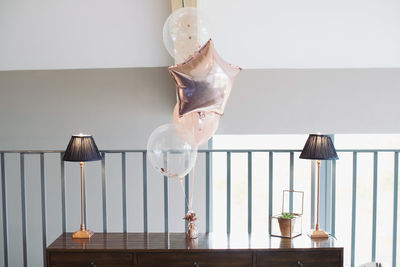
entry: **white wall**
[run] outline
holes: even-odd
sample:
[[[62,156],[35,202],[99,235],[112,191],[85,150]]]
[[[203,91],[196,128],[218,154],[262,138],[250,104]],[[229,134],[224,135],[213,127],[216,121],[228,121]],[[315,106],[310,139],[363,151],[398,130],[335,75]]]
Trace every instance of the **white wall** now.
[[[293,1],[289,0],[199,0],[200,7],[208,16],[213,29],[213,36],[216,47],[224,58],[245,68],[363,68],[386,67],[400,67],[400,6],[400,2],[395,0],[330,0],[326,1],[312,0]]]
[[[312,0],[295,1],[249,0],[199,0],[200,7],[208,16],[216,47],[224,58],[245,68],[371,68],[400,67],[400,15],[400,2],[395,0],[330,0],[326,1]],[[0,70],[138,67],[166,66],[172,64],[172,60],[164,49],[162,41],[162,26],[170,11],[170,0],[112,0],[88,0],[84,1],[70,0],[0,0]]]
[[[170,65],[172,61],[163,46],[162,37],[162,28],[164,21],[170,13],[170,1],[164,0],[83,0],[34,0],[0,0],[0,70],[35,69],[113,68],[124,67],[149,67]]]

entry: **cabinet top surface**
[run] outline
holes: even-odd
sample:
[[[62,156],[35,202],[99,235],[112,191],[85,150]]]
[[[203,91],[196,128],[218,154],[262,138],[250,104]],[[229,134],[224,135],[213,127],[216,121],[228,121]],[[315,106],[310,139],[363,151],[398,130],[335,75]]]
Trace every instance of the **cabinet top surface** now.
[[[318,249],[341,248],[333,237],[318,241],[311,240],[306,234],[292,239],[273,237],[263,234],[242,235],[210,234],[200,234],[198,239],[186,239],[185,233],[171,233],[167,234],[163,233],[95,233],[91,239],[72,239],[72,233],[64,233],[55,240],[47,249],[49,251],[80,251],[84,250],[91,251],[101,250],[142,251],[161,251],[192,250],[199,251],[222,250],[229,250],[233,249],[242,250],[289,249]]]

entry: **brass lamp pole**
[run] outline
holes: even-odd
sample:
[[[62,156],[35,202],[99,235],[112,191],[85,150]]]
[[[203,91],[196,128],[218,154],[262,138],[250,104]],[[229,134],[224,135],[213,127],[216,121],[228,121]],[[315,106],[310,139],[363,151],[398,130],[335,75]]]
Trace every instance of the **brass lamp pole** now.
[[[319,194],[320,182],[320,170],[321,160],[317,160],[317,168],[318,172],[317,177],[317,219],[315,229],[312,234],[311,237],[313,238],[318,237],[327,238],[328,236],[328,234],[324,231],[319,229],[319,200],[320,192]]]
[[[85,238],[87,239],[93,236],[94,233],[90,230],[86,229],[84,222],[84,191],[83,187],[84,171],[84,166],[86,161],[92,161],[101,160],[101,156],[96,145],[92,136],[90,135],[78,134],[80,135],[74,135],[72,136],[64,155],[63,160],[65,161],[80,162],[81,178],[81,222],[80,229],[73,234],[72,238]]]
[[[319,208],[320,186],[320,170],[321,160],[334,160],[338,159],[336,151],[330,136],[326,135],[314,134],[310,134],[304,147],[301,153],[300,158],[304,159],[317,160],[317,168],[318,172],[317,177],[317,219],[316,223],[315,228],[311,234],[311,238],[328,238],[328,233],[323,230],[319,228]]]
[[[73,238],[90,238],[94,233],[90,230],[86,229],[84,222],[84,197],[83,186],[84,168],[84,162],[80,162],[81,176],[81,223],[80,230],[76,232],[73,234]]]

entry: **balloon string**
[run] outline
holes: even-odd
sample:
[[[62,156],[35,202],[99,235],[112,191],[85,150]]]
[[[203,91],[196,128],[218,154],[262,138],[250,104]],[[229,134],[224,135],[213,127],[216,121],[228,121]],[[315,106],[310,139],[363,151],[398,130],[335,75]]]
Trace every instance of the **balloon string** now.
[[[193,191],[194,185],[195,168],[193,166],[193,169],[191,171],[191,176],[189,173],[189,177],[191,177],[190,181],[189,194],[189,199],[187,199],[187,198],[184,186],[184,178],[179,179],[180,181],[181,188],[185,198],[185,204],[186,204],[188,208],[188,212],[192,210],[193,196],[194,189]]]
[[[179,178],[180,182],[181,188],[184,195],[185,201],[186,206],[187,204],[188,210],[190,210],[189,207],[188,199],[187,199],[185,190],[184,185],[184,177],[180,179]]]
[[[190,191],[190,198],[188,208],[190,210],[192,210],[193,198],[194,186],[195,166],[196,165],[194,165],[191,171],[192,172],[191,179],[191,184],[189,189]]]

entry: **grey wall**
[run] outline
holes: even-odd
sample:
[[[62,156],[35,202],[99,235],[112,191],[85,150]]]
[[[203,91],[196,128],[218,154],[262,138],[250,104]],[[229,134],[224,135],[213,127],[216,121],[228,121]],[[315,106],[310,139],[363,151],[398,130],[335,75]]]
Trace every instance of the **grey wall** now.
[[[335,69],[303,70],[279,69],[277,70],[245,70],[239,76],[226,110],[226,114],[221,122],[219,133],[248,134],[254,134],[285,133],[289,134],[317,132],[330,133],[400,133],[400,123],[398,123],[398,100],[400,96],[400,69]]]
[[[123,148],[145,148],[147,137],[156,126],[172,121],[172,110],[176,101],[174,84],[168,73],[166,68],[145,68],[139,69],[52,70],[48,71],[20,71],[0,72],[0,149],[64,149],[71,133],[88,132],[94,135],[98,144],[102,149]],[[245,70],[239,75],[217,133],[238,134],[301,133],[317,132],[340,133],[400,133],[397,111],[397,105],[400,94],[400,69],[367,69],[285,70]]]
[[[165,68],[143,68],[141,69],[109,69],[75,70],[25,71],[0,72],[0,116],[1,134],[0,149],[64,149],[70,135],[75,133],[84,132],[92,133],[99,147],[104,149],[117,148],[145,148],[147,137],[156,126],[167,122],[172,121],[172,112],[175,99],[173,82]]]
[[[49,71],[18,71],[0,72],[0,150],[17,149],[65,149],[71,133],[87,132],[93,134],[100,149],[132,149],[145,148],[147,139],[152,130],[159,125],[172,121],[172,110],[175,103],[174,85],[165,68],[134,69],[53,70]],[[244,70],[239,77],[233,91],[218,132],[234,134],[303,133],[315,132],[344,133],[400,133],[397,103],[400,96],[400,69],[330,69],[324,70]],[[26,168],[28,215],[28,250],[30,266],[39,266],[42,262],[41,254],[40,183],[39,156],[31,155],[25,158]],[[6,155],[6,176],[8,184],[10,266],[22,266],[21,253],[22,243],[19,156],[11,153]],[[48,219],[48,244],[61,233],[60,160],[58,155],[46,155],[46,168]],[[128,159],[128,231],[143,231],[141,155],[129,154]],[[121,181],[120,158],[119,154],[106,157],[107,171],[107,206],[109,231],[122,231]],[[95,231],[102,231],[101,170],[99,162],[87,163],[88,205],[88,226]],[[164,231],[163,210],[163,179],[149,167],[148,188],[149,230],[155,232]],[[78,228],[80,203],[79,165],[66,163],[67,207],[67,231],[72,232]],[[178,181],[169,181],[169,225],[172,232],[183,231],[184,196]],[[204,156],[200,156],[196,170],[196,190],[194,208],[199,214],[200,231],[204,231],[205,204]],[[4,255],[0,254],[0,267]]]

